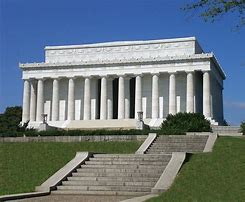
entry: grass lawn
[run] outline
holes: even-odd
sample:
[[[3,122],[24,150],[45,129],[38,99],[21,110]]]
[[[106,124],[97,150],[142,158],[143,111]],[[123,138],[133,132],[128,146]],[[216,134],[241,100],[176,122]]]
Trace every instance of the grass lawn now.
[[[34,191],[35,186],[38,186],[54,173],[54,172],[58,170],[74,157],[77,151],[88,151],[108,153],[132,153],[136,151],[142,142],[136,141],[128,141],[126,142],[91,142],[69,143],[0,143],[0,195]]]
[[[180,202],[184,201],[197,202],[220,202],[227,201],[232,202],[245,201],[245,138],[220,137],[217,141],[212,153],[195,154],[190,157],[189,161],[185,163],[174,183],[168,191],[156,198],[147,201],[149,202],[165,202],[163,201]]]

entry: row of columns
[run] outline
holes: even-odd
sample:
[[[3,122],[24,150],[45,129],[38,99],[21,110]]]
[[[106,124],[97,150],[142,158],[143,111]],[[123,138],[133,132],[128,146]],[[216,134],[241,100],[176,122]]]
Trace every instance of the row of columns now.
[[[36,80],[24,80],[23,109],[22,121],[25,122],[29,120],[32,121],[42,121],[42,115],[44,112],[44,79],[39,79],[37,83],[37,91],[36,88]],[[112,79],[105,76],[101,78],[100,119],[104,120],[113,118],[113,109],[112,86]],[[119,76],[118,97],[118,119],[126,119],[130,118],[130,99],[129,82],[124,82],[130,78],[123,76]],[[205,117],[211,117],[210,87],[210,72],[203,72],[203,113]],[[152,118],[159,118],[159,74],[152,74]],[[186,106],[186,112],[194,112],[194,72],[187,72]],[[84,109],[83,120],[91,120],[91,78],[86,76],[84,83]],[[75,83],[74,78],[69,78],[68,87],[68,99],[67,120],[75,120]],[[52,112],[51,121],[59,121],[59,79],[54,77],[53,82],[52,105]],[[176,114],[176,77],[175,73],[170,73],[169,78],[169,114]],[[135,119],[137,116],[137,112],[142,111],[142,75],[136,75],[135,82]]]

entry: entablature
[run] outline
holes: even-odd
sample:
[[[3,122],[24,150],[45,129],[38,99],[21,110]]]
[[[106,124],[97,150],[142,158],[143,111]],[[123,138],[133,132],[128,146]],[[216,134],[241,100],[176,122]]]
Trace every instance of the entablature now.
[[[207,53],[203,54],[199,54],[189,55],[180,56],[160,57],[152,57],[146,58],[142,57],[138,58],[133,58],[129,60],[128,59],[122,60],[121,59],[117,60],[118,59],[110,60],[99,60],[92,62],[69,62],[59,63],[61,62],[53,63],[44,63],[46,62],[40,63],[21,63],[19,64],[20,68],[24,70],[29,68],[34,69],[48,68],[65,67],[69,68],[70,67],[81,66],[79,67],[98,66],[120,66],[130,64],[128,65],[135,64],[153,64],[166,63],[185,62],[189,62],[201,60],[205,59],[209,59],[213,57],[213,53]]]

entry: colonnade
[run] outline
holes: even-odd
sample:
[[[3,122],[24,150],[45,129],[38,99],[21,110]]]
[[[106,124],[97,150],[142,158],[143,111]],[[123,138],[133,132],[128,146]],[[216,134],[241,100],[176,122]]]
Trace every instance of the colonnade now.
[[[44,112],[44,79],[24,79],[23,104],[22,122],[31,121],[31,122],[35,121],[39,122],[42,121],[42,115]],[[113,87],[112,78],[105,76],[101,76],[100,111],[100,120],[113,119]],[[119,75],[118,80],[118,119],[126,119],[130,118],[130,103],[129,80],[130,78],[124,75]],[[205,117],[210,118],[211,114],[210,85],[210,72],[208,71],[203,72],[203,113]],[[68,78],[67,109],[67,120],[75,120],[75,78]],[[194,112],[194,72],[186,72],[186,112]],[[151,105],[152,113],[152,118],[159,118],[159,89],[159,73],[152,74],[152,107]],[[91,120],[91,77],[84,77],[84,109],[83,120]],[[53,78],[52,95],[52,104],[51,121],[59,121],[59,91],[61,90],[59,86],[59,78]],[[176,73],[169,73],[169,114],[176,114]],[[143,73],[135,75],[135,118],[137,118],[137,112],[142,111],[142,81]]]

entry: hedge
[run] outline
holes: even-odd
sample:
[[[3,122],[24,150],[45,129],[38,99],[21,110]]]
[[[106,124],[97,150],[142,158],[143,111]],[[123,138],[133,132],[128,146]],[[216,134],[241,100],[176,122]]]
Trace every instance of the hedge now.
[[[204,115],[203,115],[199,113],[178,113],[175,115],[171,115],[173,114],[168,115],[165,121],[163,121],[161,128],[161,134],[176,135],[182,135],[186,133],[187,132],[211,132],[211,128],[210,123],[211,122],[206,119],[205,119]]]

